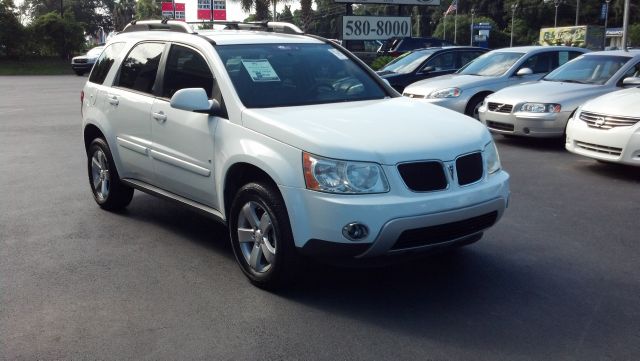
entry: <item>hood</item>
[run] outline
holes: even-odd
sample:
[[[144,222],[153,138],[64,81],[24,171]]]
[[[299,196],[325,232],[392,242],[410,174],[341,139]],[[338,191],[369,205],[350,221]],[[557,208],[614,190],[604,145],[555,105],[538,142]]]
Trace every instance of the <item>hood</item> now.
[[[405,88],[405,93],[420,95],[427,95],[436,90],[453,87],[457,87],[463,89],[468,89],[483,86],[487,84],[493,84],[501,81],[501,77],[489,77],[472,75],[450,74],[416,82],[410,85]]]
[[[583,105],[583,110],[602,114],[636,118],[640,116],[640,88],[636,87],[626,89],[613,92],[606,94],[591,100]]]
[[[562,105],[564,109],[572,111],[587,100],[600,95],[604,94],[613,90],[612,86],[601,85],[572,83],[543,81],[538,82],[513,86],[501,90],[487,97],[487,101],[492,101],[509,104],[516,104],[526,102],[557,103]]]
[[[325,157],[362,161],[369,161],[390,165],[405,161],[431,159],[452,160],[458,155],[481,149],[491,138],[486,128],[474,119],[421,100],[414,100],[402,97],[388,99],[304,106],[244,110],[242,117],[243,123],[246,127],[302,150]]]

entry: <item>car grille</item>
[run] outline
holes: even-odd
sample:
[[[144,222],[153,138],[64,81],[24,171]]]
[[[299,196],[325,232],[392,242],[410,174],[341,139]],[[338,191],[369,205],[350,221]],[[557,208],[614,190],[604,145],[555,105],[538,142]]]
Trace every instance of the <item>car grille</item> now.
[[[481,153],[479,152],[462,156],[456,159],[456,167],[458,182],[458,184],[462,186],[477,182],[482,178],[483,174],[483,161]]]
[[[74,63],[80,63],[78,64],[82,63],[81,64],[87,63],[87,59],[76,59],[75,58]]]
[[[510,131],[513,132],[514,130],[514,125],[512,124],[503,123],[491,121],[487,121],[487,127],[491,129],[506,131]]]
[[[586,150],[604,154],[619,156],[621,155],[623,149],[621,148],[612,147],[583,142],[576,141],[576,146]]]
[[[403,96],[411,98],[426,98],[424,97],[426,96],[422,95],[407,93],[403,93]]]
[[[498,213],[496,211],[482,215],[455,222],[427,227],[414,229],[403,231],[392,248],[393,250],[413,248],[437,244],[451,241],[475,234],[493,225],[497,219]]]
[[[588,124],[589,127],[601,129],[609,129],[617,127],[628,126],[632,126],[639,122],[640,118],[627,117],[611,116],[588,112],[582,112],[580,115],[580,119]]]
[[[447,188],[448,182],[441,162],[435,161],[428,161],[424,162],[406,163],[398,165],[398,169],[405,183],[411,190],[421,192],[442,190]]]
[[[509,104],[506,104],[489,102],[488,105],[488,110],[490,111],[502,113],[511,113],[513,106]]]

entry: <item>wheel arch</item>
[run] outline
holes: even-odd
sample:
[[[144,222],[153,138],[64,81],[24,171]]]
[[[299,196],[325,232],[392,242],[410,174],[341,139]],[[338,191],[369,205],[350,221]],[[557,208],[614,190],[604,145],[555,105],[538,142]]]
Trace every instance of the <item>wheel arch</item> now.
[[[85,147],[85,150],[88,152],[89,147],[91,143],[94,139],[99,138],[105,139],[105,141],[107,141],[105,136],[101,129],[97,126],[95,124],[89,123],[84,127],[83,136],[84,143]]]
[[[227,221],[229,218],[229,211],[236,193],[243,186],[251,182],[264,182],[272,185],[279,193],[276,180],[264,170],[260,167],[246,161],[240,161],[231,165],[226,172],[224,178],[222,197],[222,204],[224,208],[223,212]]]

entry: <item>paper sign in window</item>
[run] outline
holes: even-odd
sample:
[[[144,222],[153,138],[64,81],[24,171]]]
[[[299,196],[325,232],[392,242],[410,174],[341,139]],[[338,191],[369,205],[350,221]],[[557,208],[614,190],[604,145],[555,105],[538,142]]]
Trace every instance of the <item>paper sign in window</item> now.
[[[241,60],[245,68],[254,82],[267,82],[280,81],[280,79],[275,71],[267,59],[257,59],[253,60]]]

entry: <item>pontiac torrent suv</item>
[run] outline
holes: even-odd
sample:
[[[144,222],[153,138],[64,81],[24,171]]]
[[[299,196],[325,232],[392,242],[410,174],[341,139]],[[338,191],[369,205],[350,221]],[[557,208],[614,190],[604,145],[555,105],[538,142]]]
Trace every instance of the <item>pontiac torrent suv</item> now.
[[[241,269],[253,284],[267,289],[285,285],[295,274],[302,255],[357,260],[463,245],[479,240],[483,232],[501,218],[509,199],[508,174],[503,170],[491,135],[483,125],[458,113],[420,101],[404,98],[347,50],[322,38],[302,34],[294,25],[279,23],[227,23],[226,29],[195,31],[187,24],[170,21],[144,21],[133,23],[106,45],[82,92],[82,113],[89,182],[96,202],[105,210],[116,210],[128,206],[135,189],[183,204],[225,223],[229,230],[233,251]]]

